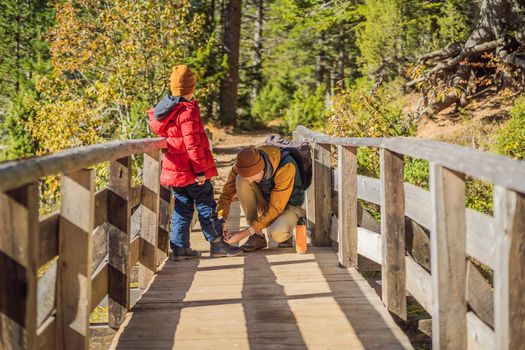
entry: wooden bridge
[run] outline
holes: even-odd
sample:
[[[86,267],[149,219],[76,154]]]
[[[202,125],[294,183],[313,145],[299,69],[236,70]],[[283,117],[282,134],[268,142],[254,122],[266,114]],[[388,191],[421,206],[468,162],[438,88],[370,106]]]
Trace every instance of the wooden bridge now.
[[[410,342],[393,319],[407,320],[407,294],[413,298],[432,316],[432,342],[435,349],[525,349],[525,163],[445,143],[409,138],[372,139],[327,137],[300,126],[293,137],[313,142],[314,181],[307,193],[306,212],[314,244],[306,255],[297,255],[290,249],[268,249],[238,257],[180,262],[167,261],[170,192],[159,184],[161,154],[167,143],[162,139],[119,141],[73,149],[42,157],[0,164],[0,349],[84,349],[89,348],[91,311],[107,296],[108,302],[108,329],[117,330],[111,347],[119,349],[184,348],[289,348],[400,349],[411,348]],[[494,183],[494,217],[465,208],[465,174]],[[38,213],[38,179],[53,174],[61,174],[61,209],[41,219]],[[430,191],[403,182],[404,156],[429,160]],[[380,151],[381,175],[379,180],[357,174],[357,147],[374,147]],[[361,274],[367,258],[381,268],[381,298],[377,295]],[[109,161],[108,187],[95,192],[95,172],[87,167]],[[142,186],[131,186],[131,156],[143,154]],[[132,308],[130,298],[131,269],[138,264],[138,285],[144,292]],[[416,236],[425,239],[427,230],[431,234],[426,246],[432,263],[427,265],[415,251]],[[358,203],[362,201],[381,206],[380,227],[369,218]],[[192,240],[200,250],[207,250],[207,244],[194,231]],[[493,285],[477,269],[481,264],[493,275]],[[231,216],[229,225],[240,225],[242,213]],[[37,274],[45,265],[45,275],[39,279]]]

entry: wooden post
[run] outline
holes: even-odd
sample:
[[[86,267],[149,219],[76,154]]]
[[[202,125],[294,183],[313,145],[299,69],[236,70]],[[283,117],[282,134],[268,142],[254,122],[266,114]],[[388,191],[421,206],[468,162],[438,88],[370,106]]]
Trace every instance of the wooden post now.
[[[434,349],[467,349],[466,315],[467,311],[466,296],[466,252],[465,195],[465,186],[464,175],[435,164],[430,163],[430,188],[432,201],[433,221],[431,232],[431,265],[432,287],[432,336]]]
[[[390,151],[386,149],[380,149],[381,202],[381,234],[382,256],[381,277],[382,275],[382,298],[383,302],[389,311],[404,320],[407,318],[406,303],[406,277],[405,254],[405,223],[404,168],[404,160],[403,156]]]
[[[161,151],[157,150],[144,154],[144,164],[142,194],[142,204],[143,206],[141,224],[141,245],[139,263],[139,287],[145,290],[156,271],[157,261],[156,257],[157,249],[159,201],[160,199],[160,170],[161,172],[160,161]]]
[[[357,247],[357,148],[348,146],[338,146],[338,219],[339,241],[339,264],[345,267],[357,267],[358,258]]]
[[[131,192],[131,168],[132,164],[130,156],[110,161],[109,174],[109,183],[108,202],[107,206],[108,210],[108,221],[113,226],[108,232],[108,239],[109,243],[108,250],[109,259],[108,266],[108,290],[109,304],[108,325],[113,328],[117,328],[121,325],[130,306],[130,294],[129,290],[130,280],[129,251],[130,238],[131,214],[130,200]]]
[[[88,349],[89,331],[89,318],[91,307],[92,242],[91,238],[94,227],[95,203],[94,195],[95,183],[95,173],[93,169],[83,169],[62,176],[61,187],[62,196],[61,213],[59,228],[59,262],[58,266],[59,276],[57,283],[57,349]]]
[[[494,216],[499,230],[496,244],[498,245],[497,264],[494,270],[494,326],[496,341],[496,348],[504,350],[511,349],[525,349],[525,195],[496,186],[494,193]]]
[[[36,349],[37,307],[37,273],[39,253],[38,216],[38,188],[36,184],[30,184],[0,194],[0,349]]]
[[[314,198],[308,198],[308,207],[313,209],[314,214],[313,217],[314,221],[311,229],[313,236],[313,243],[317,246],[331,246],[332,242],[330,237],[331,223],[331,191],[332,187],[331,174],[331,157],[330,150],[331,146],[327,144],[319,144],[315,143],[313,149],[314,154],[313,171],[313,180],[312,184],[314,188]]]
[[[159,223],[157,243],[157,265],[163,262],[167,255],[169,250],[169,233],[171,208],[170,205],[171,196],[171,192],[169,188],[164,186],[160,186],[159,216]]]
[[[305,201],[302,207],[304,208],[306,215],[307,226],[309,231],[313,234],[314,230],[314,225],[315,217],[314,219],[315,211],[315,207],[314,203],[315,195],[315,182],[312,177],[312,183],[310,187],[305,191]],[[293,133],[293,139],[299,141],[313,142],[312,140],[308,140],[295,130]],[[311,153],[312,161],[312,166],[313,164],[313,148]]]

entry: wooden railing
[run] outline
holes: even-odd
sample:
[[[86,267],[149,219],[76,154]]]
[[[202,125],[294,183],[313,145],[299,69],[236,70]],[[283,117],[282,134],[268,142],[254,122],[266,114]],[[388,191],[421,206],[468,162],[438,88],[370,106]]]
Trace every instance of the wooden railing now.
[[[332,245],[333,240],[338,242],[338,252],[341,265],[359,267],[359,255],[363,256],[381,265],[382,301],[389,311],[401,319],[407,319],[406,297],[409,292],[432,317],[432,340],[434,349],[525,349],[525,162],[440,142],[411,138],[342,138],[330,137],[299,126],[294,134],[294,139],[311,141],[313,145],[314,177],[312,185],[307,192],[306,208],[309,225],[315,245]],[[489,216],[465,207],[465,174],[494,183],[494,216]],[[430,271],[422,267],[406,250],[406,218],[429,230],[431,267]],[[430,191],[404,182],[404,155],[429,161]],[[373,147],[380,150],[380,179],[357,175],[357,147]],[[358,199],[380,205],[380,232],[374,232],[362,225],[358,226]],[[473,263],[472,258],[492,269],[494,286],[490,285]],[[333,177],[332,146],[337,147],[337,166]],[[333,204],[331,196],[335,189],[338,200]],[[332,226],[332,220],[337,220],[337,224]],[[334,234],[332,227],[338,228]]]
[[[146,288],[168,251],[168,230],[170,195],[169,190],[159,185],[161,150],[166,147],[165,139],[145,139],[143,140],[119,141],[73,149],[46,156],[0,164],[0,349],[88,349],[90,328],[89,317],[93,309],[108,295],[108,326],[114,328],[120,327],[130,307],[130,268],[138,263],[139,287]],[[53,174],[61,174],[61,206],[58,212],[39,219],[39,202],[38,179]],[[109,160],[108,187],[95,193],[95,171],[89,167]],[[132,154],[144,154],[142,186],[131,187]],[[140,225],[132,228],[131,217],[140,210]],[[47,269],[44,276],[38,280],[37,272],[44,265]]]
[[[525,329],[525,163],[445,143],[408,138],[374,139],[329,137],[299,126],[294,138],[313,141],[314,181],[307,193],[307,216],[316,246],[338,242],[340,264],[359,268],[359,255],[381,264],[382,298],[387,309],[402,319],[407,319],[406,294],[411,294],[432,316],[432,331],[434,348],[462,349],[466,348],[523,349]],[[161,150],[167,146],[162,138],[116,142],[79,148],[37,158],[0,164],[0,348],[83,349],[88,347],[90,313],[107,294],[109,307],[109,327],[119,328],[129,307],[130,268],[139,262],[139,286],[145,289],[168,251],[169,191],[159,184]],[[494,217],[465,208],[465,174],[487,180],[495,185]],[[406,250],[406,218],[430,230],[431,271],[424,268]],[[61,187],[62,200],[60,211],[42,218],[38,215],[38,179],[53,174],[62,174]],[[430,169],[430,191],[403,182],[404,156],[427,159]],[[375,147],[380,151],[381,179],[357,175],[357,147]],[[363,224],[359,225],[358,199],[379,205],[381,209],[381,228],[375,230]],[[95,170],[86,168],[106,161],[110,162],[108,188],[95,192]],[[131,185],[131,154],[144,154],[143,184],[139,188]],[[475,259],[494,271],[493,288],[467,257]],[[140,227],[133,227],[131,216],[141,209]],[[334,176],[332,166],[332,146],[337,146],[337,165]],[[37,271],[44,265],[48,267],[44,276],[38,280]],[[334,190],[337,194],[337,202],[331,201]]]

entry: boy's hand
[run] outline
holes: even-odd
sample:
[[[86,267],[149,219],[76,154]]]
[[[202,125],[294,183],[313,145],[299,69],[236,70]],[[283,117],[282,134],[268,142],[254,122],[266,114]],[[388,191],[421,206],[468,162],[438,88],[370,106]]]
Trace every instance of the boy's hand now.
[[[205,183],[206,179],[206,177],[204,176],[197,176],[195,180],[198,185],[203,185]]]

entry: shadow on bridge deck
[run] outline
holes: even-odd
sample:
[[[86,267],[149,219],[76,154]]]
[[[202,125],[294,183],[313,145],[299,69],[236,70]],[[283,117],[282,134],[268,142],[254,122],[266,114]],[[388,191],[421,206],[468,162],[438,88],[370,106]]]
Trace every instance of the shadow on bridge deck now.
[[[306,255],[297,255],[290,249],[267,249],[235,258],[210,259],[205,256],[199,260],[180,262],[167,261],[152,282],[146,293],[140,299],[115,337],[112,348],[121,349],[278,349],[361,349],[401,349],[412,348],[407,338],[394,322],[371,287],[355,270],[349,270],[338,267],[336,254],[331,248],[314,248]],[[192,240],[199,250],[206,250],[207,246],[198,233],[193,233]]]

